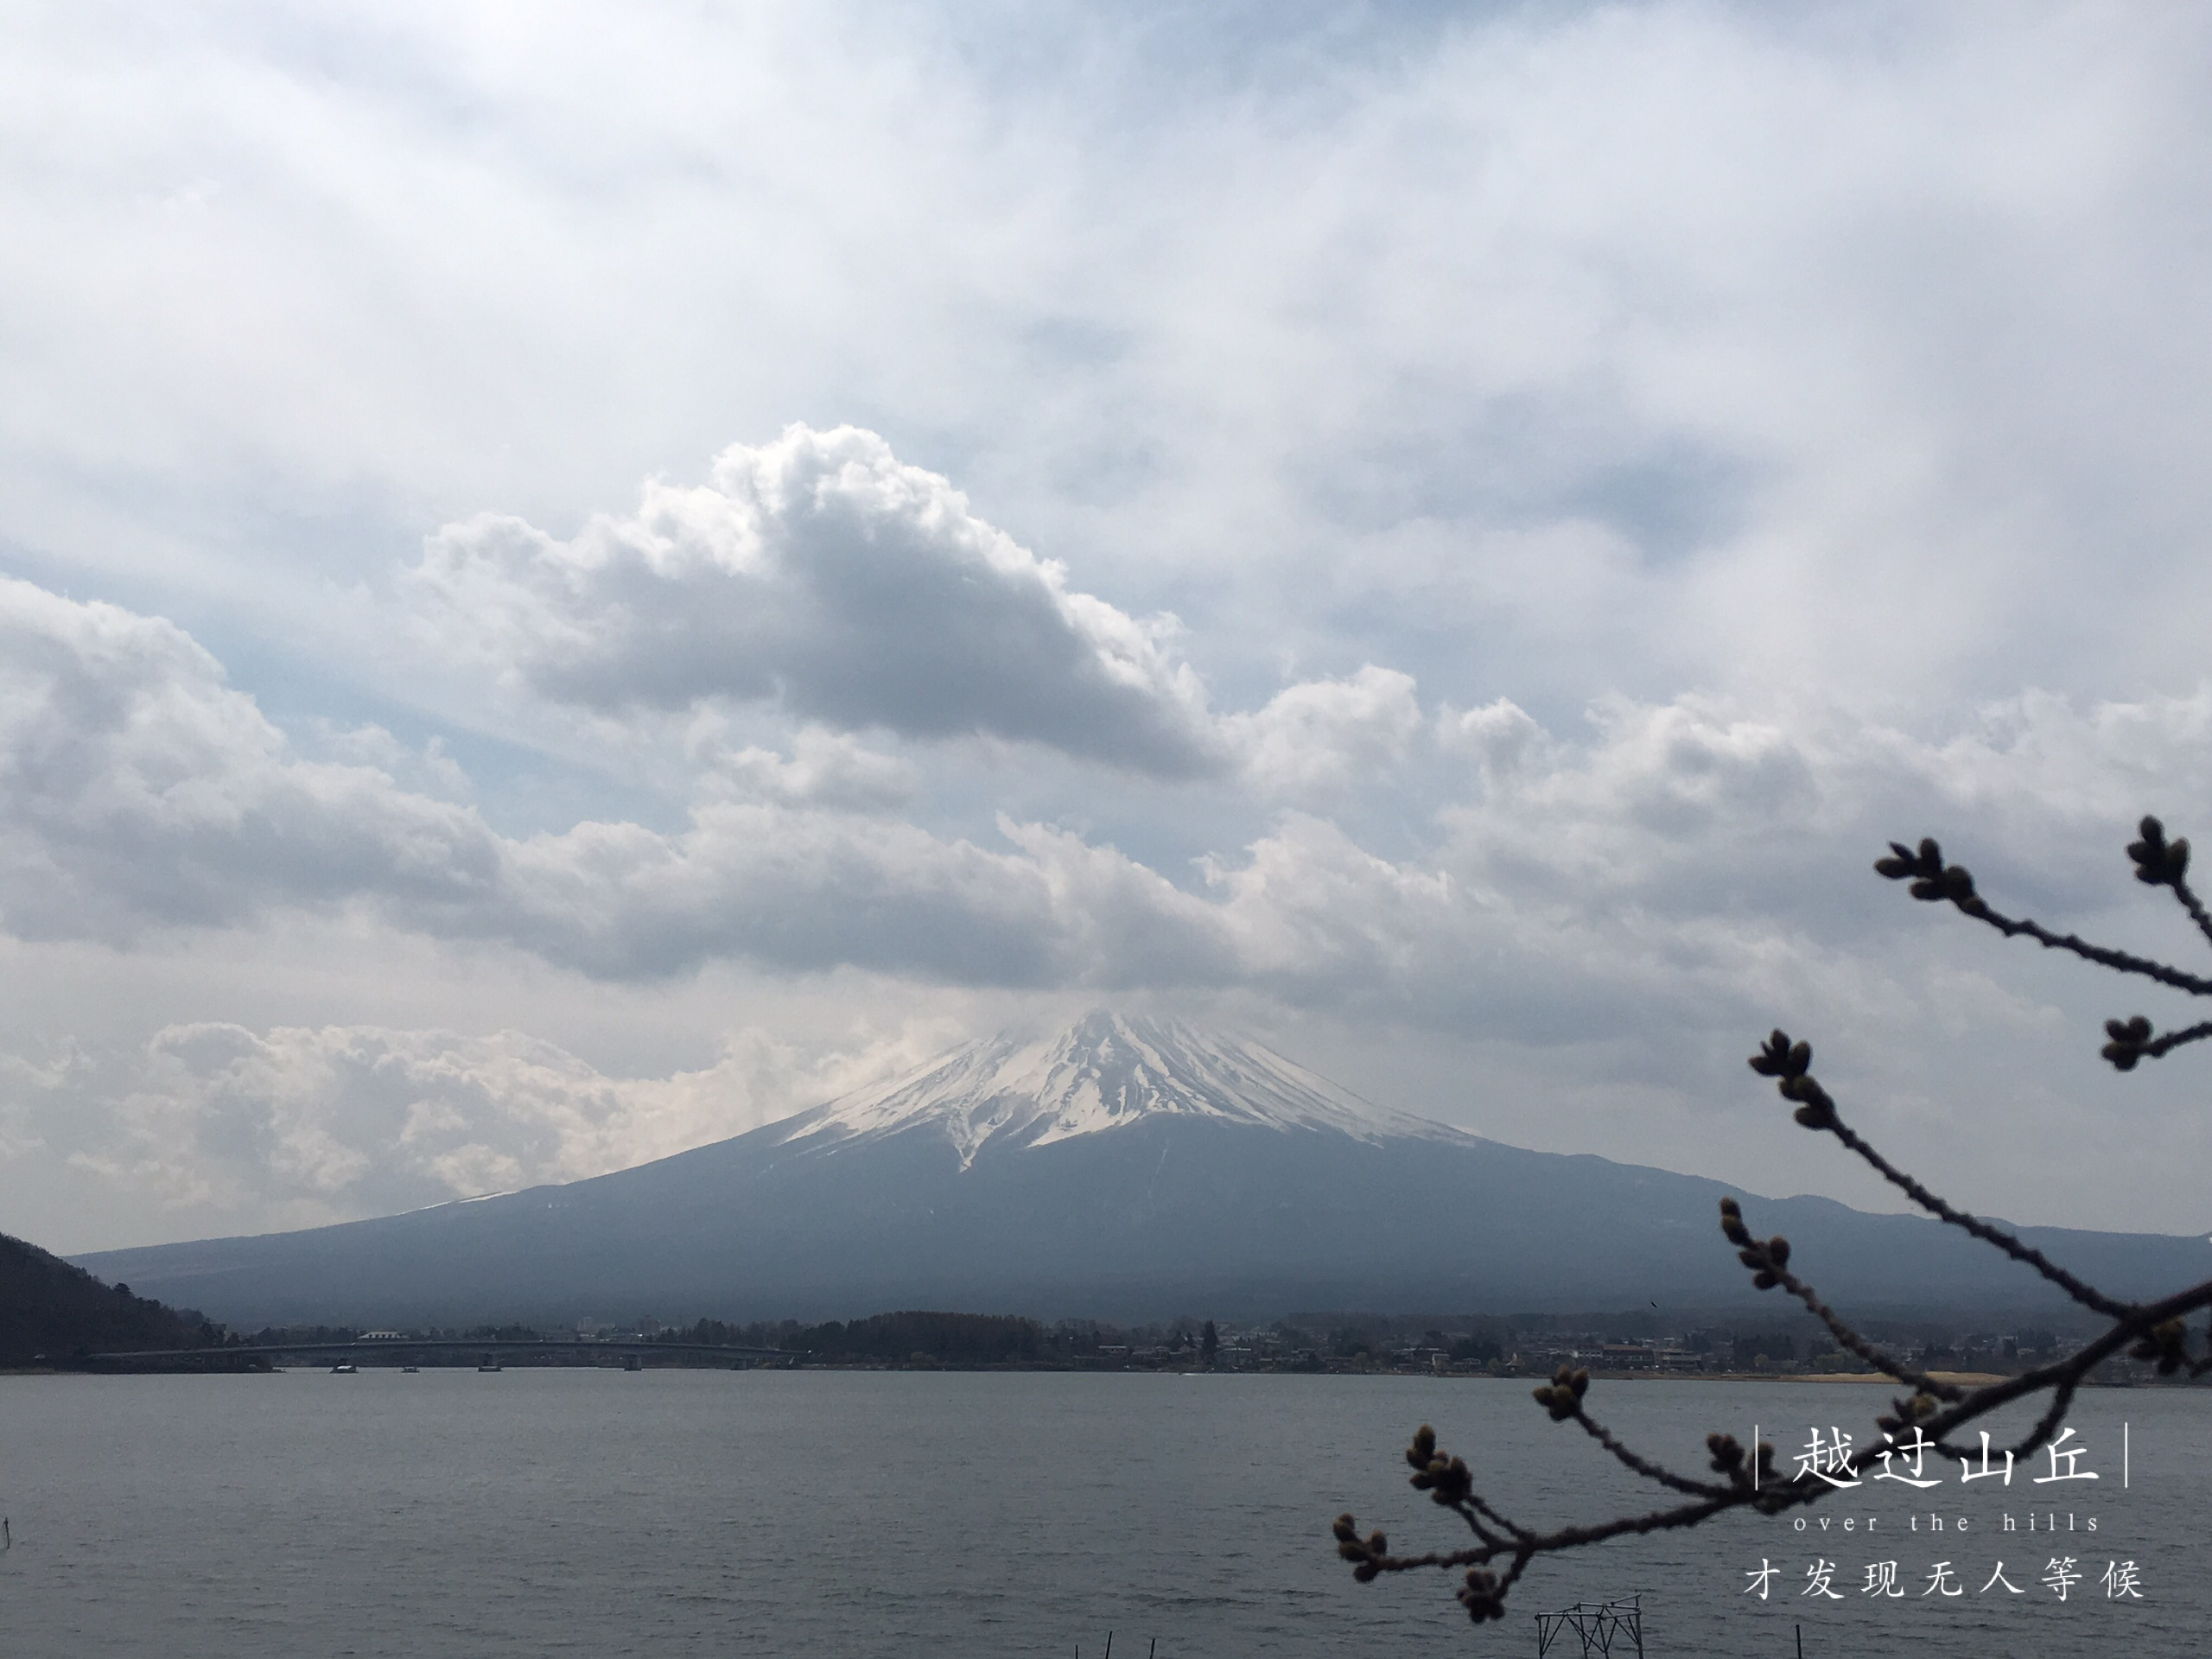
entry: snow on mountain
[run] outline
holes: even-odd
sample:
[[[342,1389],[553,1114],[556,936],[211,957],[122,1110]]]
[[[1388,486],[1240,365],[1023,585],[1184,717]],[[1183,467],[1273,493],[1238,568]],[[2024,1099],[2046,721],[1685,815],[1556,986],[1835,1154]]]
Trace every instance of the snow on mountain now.
[[[1266,1048],[1167,1020],[1153,1020],[1102,1010],[1040,1041],[1005,1035],[971,1042],[888,1083],[849,1095],[785,1121],[781,1141],[796,1148],[823,1151],[921,1128],[938,1130],[956,1146],[964,1169],[984,1150],[1039,1147],[1164,1116],[1201,1118],[1284,1131],[1328,1130],[1373,1143],[1395,1138],[1473,1140],[1458,1129],[1372,1104]]]

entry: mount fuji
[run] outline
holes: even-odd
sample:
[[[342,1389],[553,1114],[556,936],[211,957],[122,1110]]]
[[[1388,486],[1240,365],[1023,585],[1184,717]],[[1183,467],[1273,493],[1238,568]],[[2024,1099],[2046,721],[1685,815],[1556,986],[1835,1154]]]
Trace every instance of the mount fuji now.
[[[1371,1103],[1263,1047],[1166,1021],[1099,1012],[1041,1041],[1004,1037],[969,1043],[907,1075],[726,1141],[594,1179],[452,1203],[407,1214],[302,1231],[105,1252],[74,1259],[100,1276],[238,1325],[341,1319],[378,1325],[620,1318],[822,1319],[920,1306],[1129,1319],[1197,1313],[1266,1318],[1303,1308],[1514,1313],[1661,1306],[1721,1309],[1754,1298],[1716,1225],[1719,1197],[1743,1198],[1755,1229],[1784,1233],[1824,1293],[1863,1306],[2049,1309],[2048,1287],[1989,1249],[1920,1217],[1862,1213],[1820,1198],[1762,1200],[1719,1182],[1586,1156],[1532,1153]],[[2145,1294],[2203,1277],[2212,1262],[2203,1238],[2026,1230],[2030,1240],[2118,1295]]]

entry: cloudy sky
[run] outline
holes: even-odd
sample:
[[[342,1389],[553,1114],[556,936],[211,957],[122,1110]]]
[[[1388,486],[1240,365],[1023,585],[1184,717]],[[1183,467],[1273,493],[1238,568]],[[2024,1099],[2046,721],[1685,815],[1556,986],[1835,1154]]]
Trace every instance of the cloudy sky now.
[[[2094,1058],[2106,1015],[2189,1023],[2191,1007],[1915,905],[1868,869],[1885,839],[1937,833],[1999,903],[2195,965],[2206,949],[2120,852],[2142,812],[2212,834],[2212,16],[2180,7],[1185,5],[102,7],[15,7],[0,88],[0,1228],[67,1250],[315,1223],[606,1170],[736,1132],[977,1035],[1113,1003],[1237,1027],[1376,1099],[1497,1135],[1879,1205],[1872,1181],[1799,1129],[1741,1062],[1770,1025],[1810,1037],[1847,1114],[1960,1201],[2034,1222],[2203,1230],[2209,1053],[2114,1076]]]

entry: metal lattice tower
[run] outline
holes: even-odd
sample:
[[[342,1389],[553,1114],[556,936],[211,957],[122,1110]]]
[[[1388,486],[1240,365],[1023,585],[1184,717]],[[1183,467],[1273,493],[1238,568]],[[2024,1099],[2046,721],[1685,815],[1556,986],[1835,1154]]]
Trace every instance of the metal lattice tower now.
[[[1571,1633],[1580,1637],[1581,1655],[1634,1656],[1641,1659],[1644,1651],[1642,1638],[1640,1596],[1631,1596],[1600,1604],[1576,1604],[1565,1610],[1536,1615],[1539,1659],[1542,1658],[1563,1636]]]

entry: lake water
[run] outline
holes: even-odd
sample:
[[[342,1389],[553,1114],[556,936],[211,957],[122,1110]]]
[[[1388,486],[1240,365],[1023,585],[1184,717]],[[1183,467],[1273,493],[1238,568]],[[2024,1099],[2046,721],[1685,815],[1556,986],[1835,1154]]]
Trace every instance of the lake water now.
[[[0,1497],[16,1544],[0,1560],[0,1652],[10,1656],[1032,1655],[1123,1656],[1292,1656],[1535,1654],[1535,1612],[1640,1591],[1648,1653],[1759,1656],[1827,1655],[2199,1655],[2212,1649],[2212,1588],[2207,1587],[2212,1393],[2136,1389],[2087,1395],[2072,1419],[2100,1481],[2033,1487],[2050,1460],[1963,1488],[1954,1466],[1927,1492],[1872,1484],[1815,1507],[1810,1532],[1749,1516],[1539,1562],[1515,1592],[1506,1624],[1471,1629],[1440,1573],[1358,1586],[1332,1554],[1328,1522],[1346,1507],[1404,1550],[1458,1545],[1457,1522],[1406,1487],[1401,1448],[1422,1420],[1478,1467],[1484,1490],[1525,1525],[1603,1519],[1648,1493],[1570,1426],[1551,1425],[1520,1382],[1404,1378],[507,1370],[217,1377],[0,1377]],[[1695,1470],[1705,1431],[1763,1429],[1788,1462],[1815,1423],[1865,1438],[1885,1395],[1870,1386],[1654,1382],[1598,1384],[1592,1409],[1647,1448]],[[2144,1599],[2110,1600],[2099,1581],[2109,1560],[2135,1562]],[[1902,1598],[1861,1595],[1870,1561],[1897,1560]],[[1839,1602],[1801,1594],[1815,1560],[1833,1561]],[[2043,1582],[2049,1561],[2070,1556],[2080,1576],[2063,1603]],[[1960,1597],[1920,1596],[1937,1560],[1949,1560]],[[1763,1560],[1779,1569],[1764,1602],[1742,1592]],[[1978,1592],[1999,1561],[2023,1593]],[[1908,1526],[1914,1513],[1947,1517],[1940,1535]]]

